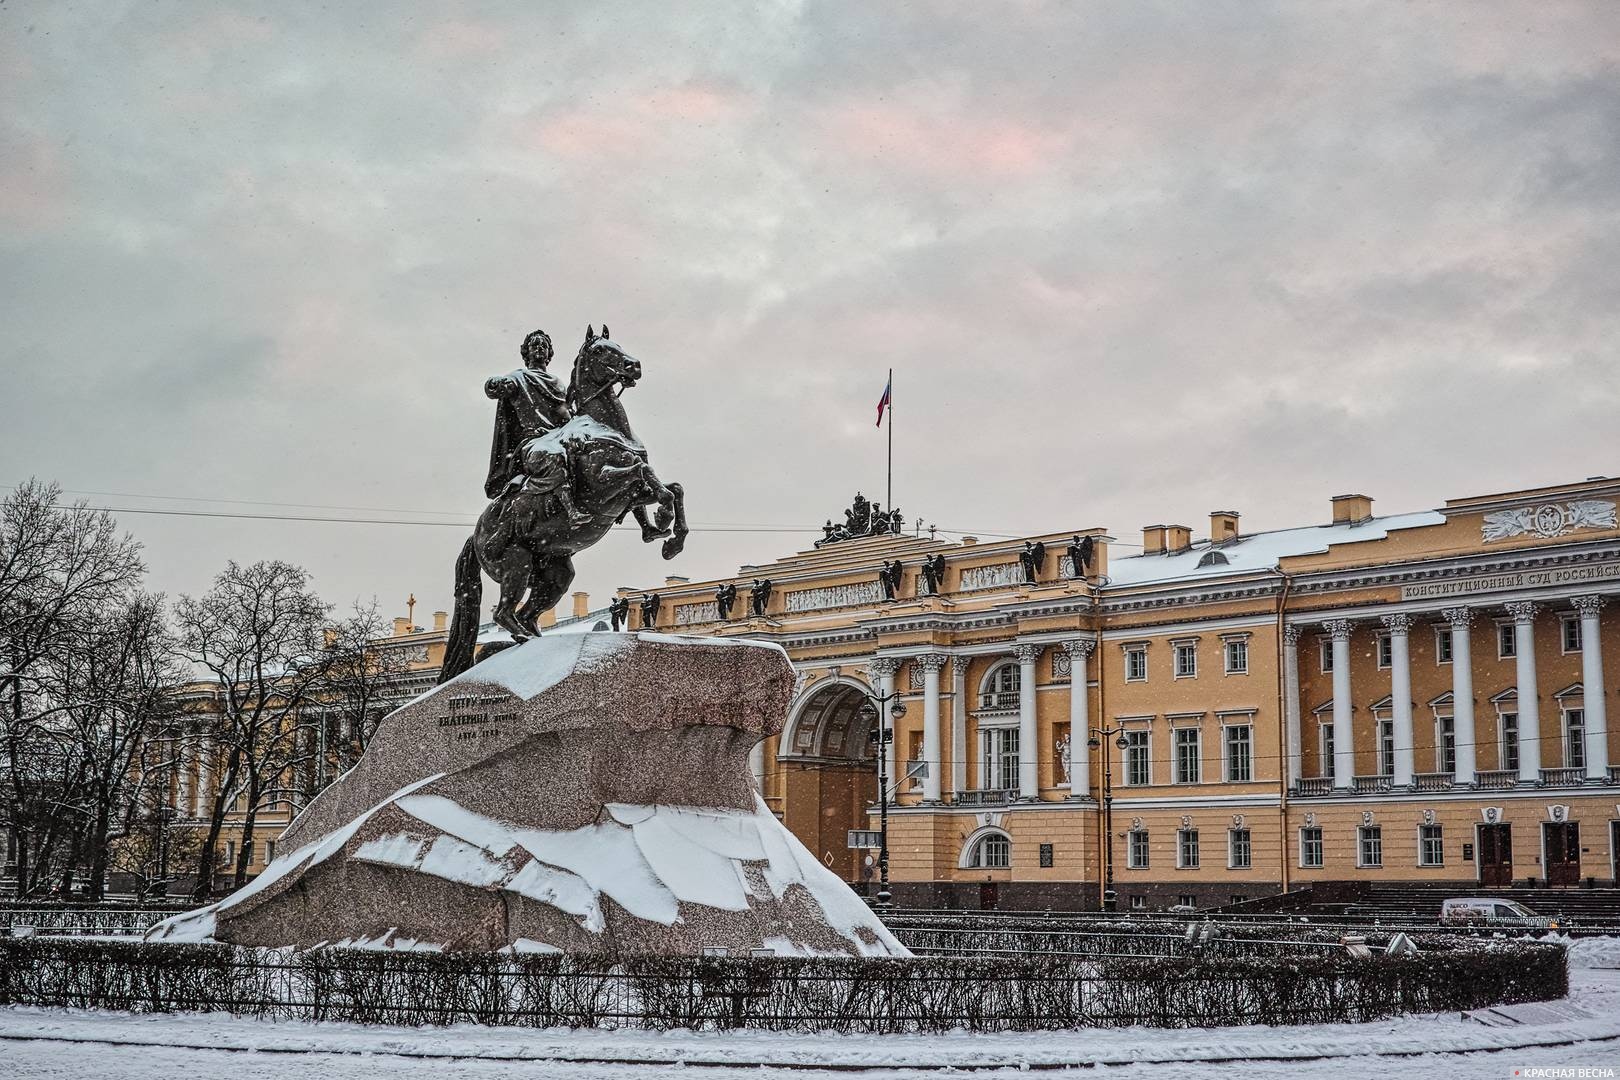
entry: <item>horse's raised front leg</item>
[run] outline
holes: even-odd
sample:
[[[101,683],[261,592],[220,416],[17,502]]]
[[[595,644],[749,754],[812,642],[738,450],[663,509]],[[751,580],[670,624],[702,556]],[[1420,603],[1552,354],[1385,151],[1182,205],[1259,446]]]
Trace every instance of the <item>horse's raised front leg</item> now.
[[[672,497],[673,509],[673,533],[662,545],[661,553],[664,559],[671,559],[683,550],[685,540],[689,532],[686,519],[684,500],[684,489],[679,482],[672,482],[667,485],[667,490]]]
[[[644,543],[650,543],[655,540],[670,535],[670,530],[666,524],[662,527],[650,520],[644,505],[638,505],[631,507],[631,513],[642,528],[642,539]]]

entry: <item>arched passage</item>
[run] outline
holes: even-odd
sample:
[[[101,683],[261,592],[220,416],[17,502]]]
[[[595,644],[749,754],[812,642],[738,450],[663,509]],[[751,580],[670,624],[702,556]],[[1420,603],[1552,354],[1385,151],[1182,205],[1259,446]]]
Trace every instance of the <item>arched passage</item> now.
[[[868,827],[866,807],[876,798],[875,762],[869,737],[870,725],[859,716],[867,688],[852,680],[837,678],[816,686],[794,707],[776,758],[785,784],[786,825],[823,864],[853,883],[870,877],[863,864],[864,850],[852,850],[847,845],[848,830]]]

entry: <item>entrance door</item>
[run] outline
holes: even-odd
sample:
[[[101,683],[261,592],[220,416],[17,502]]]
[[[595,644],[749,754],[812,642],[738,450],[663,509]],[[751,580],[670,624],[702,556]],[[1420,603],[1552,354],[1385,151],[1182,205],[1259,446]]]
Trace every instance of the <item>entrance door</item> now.
[[[1506,887],[1512,884],[1511,825],[1504,824],[1479,825],[1479,880],[1482,885]]]
[[[992,911],[997,909],[999,900],[999,883],[990,882],[980,884],[980,910]]]
[[[1578,885],[1580,876],[1580,851],[1578,823],[1574,822],[1543,823],[1543,833],[1547,881],[1549,885]]]

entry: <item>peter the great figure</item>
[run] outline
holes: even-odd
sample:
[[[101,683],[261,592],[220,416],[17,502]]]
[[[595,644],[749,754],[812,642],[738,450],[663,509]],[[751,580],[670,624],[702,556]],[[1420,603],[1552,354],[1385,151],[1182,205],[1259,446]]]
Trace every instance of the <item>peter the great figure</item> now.
[[[508,500],[520,492],[551,495],[557,500],[573,526],[589,525],[592,515],[576,508],[573,498],[571,473],[566,444],[562,449],[541,441],[544,436],[566,424],[573,416],[563,384],[547,370],[553,355],[552,341],[544,331],[537,330],[528,335],[520,349],[525,367],[486,380],[483,392],[498,403],[489,471],[485,485],[486,498]]]

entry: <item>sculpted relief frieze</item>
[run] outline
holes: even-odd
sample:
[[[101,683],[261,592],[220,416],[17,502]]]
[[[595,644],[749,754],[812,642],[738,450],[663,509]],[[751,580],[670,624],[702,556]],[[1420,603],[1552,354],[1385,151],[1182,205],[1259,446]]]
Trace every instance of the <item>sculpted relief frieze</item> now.
[[[1516,508],[1484,514],[1482,525],[1482,537],[1485,542],[1528,536],[1554,538],[1582,528],[1617,528],[1616,502],[1608,500],[1589,499]]]
[[[1020,562],[1010,562],[964,568],[961,572],[960,589],[964,591],[1016,585],[1023,583],[1024,575]]]
[[[842,585],[796,590],[785,593],[785,609],[791,612],[808,611],[839,607],[877,604],[883,602],[884,594],[881,583],[875,580]]]

